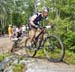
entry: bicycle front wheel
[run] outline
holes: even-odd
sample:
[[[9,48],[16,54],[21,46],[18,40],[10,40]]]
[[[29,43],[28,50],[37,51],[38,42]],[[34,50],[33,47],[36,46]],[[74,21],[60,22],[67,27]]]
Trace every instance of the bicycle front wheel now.
[[[44,42],[44,53],[45,53],[47,58],[49,61],[58,62],[62,60],[64,56],[65,52],[65,50],[63,46],[63,44],[60,38],[54,35],[50,35],[52,36],[47,37]]]

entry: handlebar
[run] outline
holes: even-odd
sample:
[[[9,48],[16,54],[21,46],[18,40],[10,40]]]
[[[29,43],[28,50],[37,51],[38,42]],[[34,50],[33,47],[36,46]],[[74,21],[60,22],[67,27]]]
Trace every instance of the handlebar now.
[[[49,25],[44,27],[48,28],[47,29],[51,28],[51,25]]]
[[[49,29],[53,27],[50,25],[48,25],[44,27],[43,28]]]
[[[48,25],[43,27],[41,26],[37,26],[37,28],[43,29],[47,28],[46,29],[54,28],[53,27],[52,25]]]

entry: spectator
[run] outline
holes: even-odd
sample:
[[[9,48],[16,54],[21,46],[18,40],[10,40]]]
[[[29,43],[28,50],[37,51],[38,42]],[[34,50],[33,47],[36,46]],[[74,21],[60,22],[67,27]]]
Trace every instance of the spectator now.
[[[16,26],[13,26],[13,36],[15,36],[16,30]]]
[[[12,30],[12,25],[9,25],[8,30],[8,34],[10,39],[11,39],[13,31]]]
[[[17,38],[21,37],[22,33],[21,27],[19,25],[17,28],[16,26],[15,36],[13,36]]]
[[[24,24],[22,27],[22,31],[23,37],[25,35],[26,27]]]

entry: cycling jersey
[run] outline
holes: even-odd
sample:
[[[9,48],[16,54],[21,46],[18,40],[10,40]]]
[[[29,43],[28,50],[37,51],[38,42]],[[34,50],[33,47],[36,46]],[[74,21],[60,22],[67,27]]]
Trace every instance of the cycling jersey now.
[[[35,25],[39,25],[39,22],[44,18],[40,15],[42,14],[38,15],[37,15],[36,19],[33,21]]]
[[[33,22],[34,24],[40,26],[40,23],[39,22],[44,19],[47,19],[47,17],[43,18],[41,14],[42,13],[36,13],[38,14],[34,14],[32,17],[31,16],[29,20],[30,22],[31,18],[36,18],[35,19]],[[29,27],[30,29],[35,28],[35,27],[30,24],[29,23]]]

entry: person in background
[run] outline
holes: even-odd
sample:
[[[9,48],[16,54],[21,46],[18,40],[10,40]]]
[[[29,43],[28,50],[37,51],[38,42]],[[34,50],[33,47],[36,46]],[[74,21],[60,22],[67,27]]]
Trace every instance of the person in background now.
[[[22,25],[21,30],[22,28],[22,35],[24,36],[25,35],[26,27],[25,25]]]
[[[12,26],[13,25],[9,25],[8,29],[8,33],[10,40],[11,38],[13,33]]]
[[[15,32],[16,38],[20,38],[22,35],[22,30],[20,26],[18,26],[17,28],[16,26],[16,31]]]
[[[13,26],[13,38],[15,36],[16,32],[16,26]]]

